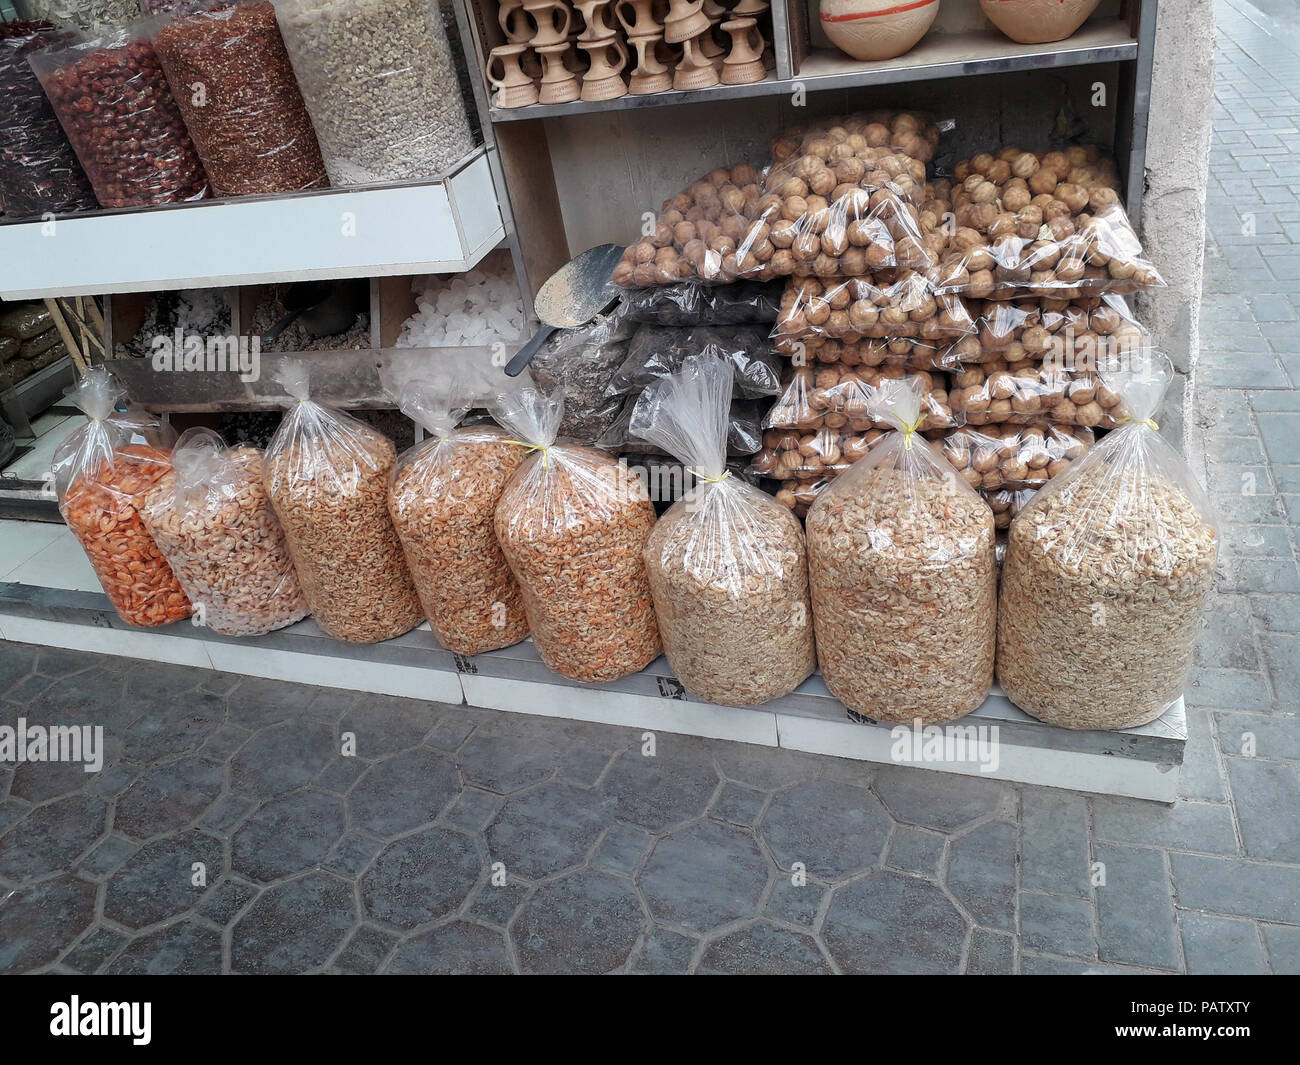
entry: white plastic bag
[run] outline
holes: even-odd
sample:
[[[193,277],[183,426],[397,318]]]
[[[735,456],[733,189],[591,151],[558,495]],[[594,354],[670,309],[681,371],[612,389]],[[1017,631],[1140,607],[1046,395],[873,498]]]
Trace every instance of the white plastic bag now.
[[[708,355],[686,358],[680,371],[647,386],[632,412],[631,433],[672,454],[699,478],[695,489],[660,518],[646,543],[645,560],[664,649],[674,673],[693,696],[724,705],[753,706],[794,690],[816,667],[808,593],[805,539],[797,518],[770,496],[727,472],[726,459],[732,368]]]
[[[275,510],[284,530],[302,587],[319,627],[334,638],[363,643],[379,642],[409,631],[422,621],[422,611],[387,504],[389,482],[395,465],[395,448],[388,439],[358,420],[309,399],[309,375],[306,363],[286,361],[274,376],[289,394],[291,405],[266,450],[264,476]]]
[[[1025,711],[1049,723],[1075,728],[1127,729],[1155,719],[1182,694],[1200,622],[1211,590],[1219,537],[1210,505],[1179,453],[1159,435],[1153,417],[1174,373],[1165,356],[1149,351],[1128,354],[1122,367],[1102,372],[1109,385],[1124,396],[1134,418],[1110,433],[1063,475],[1048,483],[1012,522],[999,606],[998,675],[1006,695]]]
[[[806,519],[812,600],[819,663],[829,690],[852,710],[877,720],[941,723],[973,711],[985,700],[993,680],[996,614],[996,577],[993,516],[988,506],[933,447],[916,433],[922,416],[919,381],[882,381],[877,393],[877,412],[897,430],[820,492]]]
[[[644,668],[662,651],[643,559],[644,547],[656,517],[644,486],[611,456],[590,448],[554,444],[563,415],[563,394],[548,394],[524,386],[499,395],[490,409],[497,422],[534,452],[515,473],[502,494],[495,513],[495,528],[503,551],[520,588],[530,631],[542,661],[553,671],[572,679],[593,683],[613,680]]]

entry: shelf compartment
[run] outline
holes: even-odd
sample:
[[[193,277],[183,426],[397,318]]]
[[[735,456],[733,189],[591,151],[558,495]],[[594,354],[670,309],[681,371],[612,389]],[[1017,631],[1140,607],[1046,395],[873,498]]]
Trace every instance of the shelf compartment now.
[[[40,221],[0,225],[0,299],[221,287],[276,282],[466,271],[474,266],[506,236],[486,149],[480,148],[439,181],[369,188],[330,190],[291,196],[218,200],[137,210],[114,211],[59,219],[51,236]]]

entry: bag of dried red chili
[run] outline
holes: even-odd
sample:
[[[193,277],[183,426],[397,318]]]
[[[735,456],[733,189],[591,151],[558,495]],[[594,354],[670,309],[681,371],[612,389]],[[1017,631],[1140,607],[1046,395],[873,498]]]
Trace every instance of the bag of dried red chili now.
[[[5,130],[0,142],[0,203],[9,219],[36,217],[47,212],[60,214],[97,208],[97,201],[78,160],[29,63],[28,56],[35,51],[69,39],[69,35],[55,29],[48,21],[0,23],[0,129]]]
[[[178,106],[217,196],[256,195],[324,188],[329,185],[317,138],[286,51],[272,4],[263,0],[252,2],[207,4],[202,11],[146,23],[170,84],[176,88]]]
[[[918,430],[922,419],[920,383],[908,378],[882,382],[874,399],[877,416],[897,430],[830,484],[813,503],[806,520],[812,605],[818,658],[828,689],[850,709],[877,720],[941,724],[977,709],[992,686],[997,612],[994,517],[989,507]]]
[[[136,28],[80,43],[60,45],[32,53],[29,60],[82,165],[101,205],[108,208],[139,207],[204,198],[208,192],[208,182],[154,51]]]
[[[169,452],[175,437],[168,428],[144,412],[120,412],[115,409],[122,392],[104,367],[90,369],[69,394],[89,419],[86,425],[69,436],[55,452],[53,470],[61,514],[85,551],[108,598],[123,620],[135,626],[154,626],[187,618],[192,607],[169,565],[145,527],[138,511],[146,494],[172,470]]]
[[[661,647],[643,555],[656,513],[643,484],[612,456],[590,448],[554,443],[564,412],[563,394],[522,387],[499,395],[489,408],[496,421],[533,452],[508,482],[495,510],[496,535],[521,591],[528,624],[543,664],[560,675],[591,684],[613,680],[644,668],[660,654]]]

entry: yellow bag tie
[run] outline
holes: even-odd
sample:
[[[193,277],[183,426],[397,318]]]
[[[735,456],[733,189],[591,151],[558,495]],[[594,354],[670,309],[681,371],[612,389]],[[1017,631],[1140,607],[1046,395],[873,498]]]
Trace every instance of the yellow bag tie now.
[[[545,470],[548,466],[550,445],[540,445],[532,444],[526,441],[510,438],[503,440],[504,443],[520,446],[525,449],[527,454],[540,451],[542,458],[541,466]]]
[[[1130,415],[1126,415],[1121,420],[1120,424],[1132,421],[1145,426],[1154,431],[1158,431],[1159,427],[1154,420],[1149,418],[1140,420],[1136,420]]]
[[[924,416],[918,417],[916,421],[910,424],[904,424],[901,430],[903,434],[903,449],[909,452],[912,448],[912,438],[919,428]]]
[[[704,484],[720,483],[731,476],[731,470],[724,471],[721,475],[714,477],[706,477],[699,471],[692,468],[687,468],[687,472],[695,476],[698,482]]]

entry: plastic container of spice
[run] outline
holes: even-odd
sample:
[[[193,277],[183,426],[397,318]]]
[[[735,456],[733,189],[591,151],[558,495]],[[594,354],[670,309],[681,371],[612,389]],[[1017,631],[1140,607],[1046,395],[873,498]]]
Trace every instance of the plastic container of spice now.
[[[124,26],[134,21],[138,16],[137,0],[19,0],[15,5],[22,18],[47,20],[62,28],[70,28],[86,33],[98,33],[104,30]]]
[[[5,134],[0,140],[0,201],[9,219],[35,217],[47,212],[60,214],[97,208],[94,192],[27,59],[32,52],[61,42],[69,36],[45,21],[0,23],[0,128]]]
[[[330,179],[338,187],[437,177],[451,168],[475,146],[439,6],[426,0],[276,0],[276,9],[286,45],[316,129]]]
[[[157,55],[139,27],[84,42],[53,47],[30,54],[30,63],[52,105],[102,206],[112,208],[137,207],[199,199],[208,195],[208,181],[168,85]]]
[[[176,99],[216,196],[256,195],[324,188],[329,185],[317,140],[280,34],[273,5],[265,0],[232,5],[215,3],[192,14],[149,22],[153,35],[153,43],[171,85],[188,87]]]

